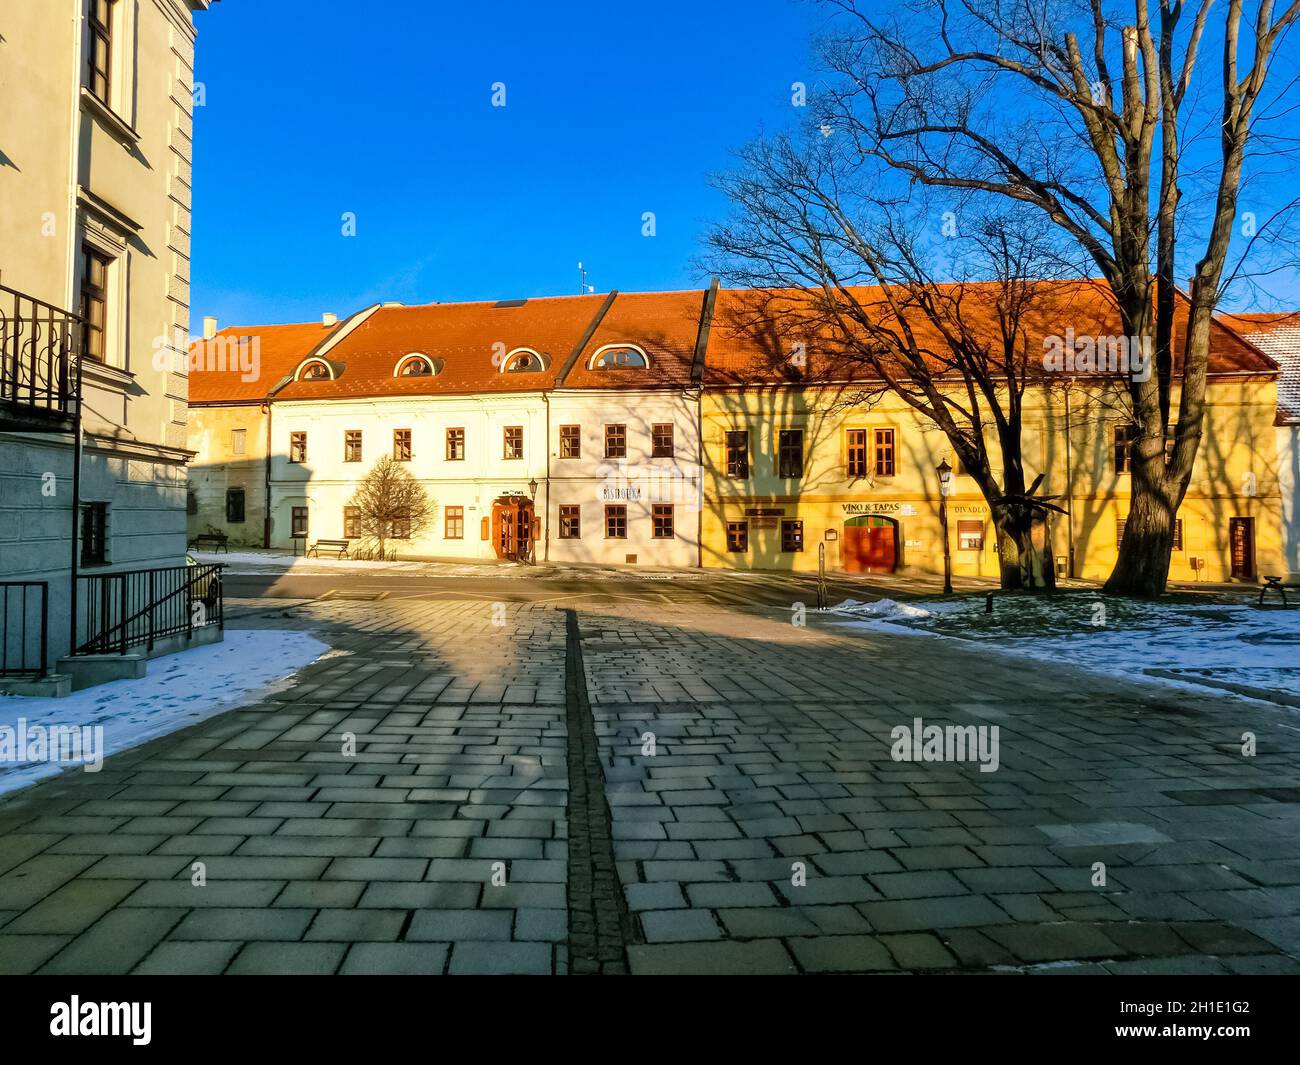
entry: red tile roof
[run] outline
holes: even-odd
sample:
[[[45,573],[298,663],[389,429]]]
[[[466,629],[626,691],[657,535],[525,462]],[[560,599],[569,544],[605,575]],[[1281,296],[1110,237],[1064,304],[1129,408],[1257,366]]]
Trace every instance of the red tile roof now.
[[[868,381],[878,377],[862,360],[843,356],[845,331],[811,308],[806,295],[795,290],[722,290],[719,294],[706,357],[705,386],[833,381]],[[1043,352],[1042,338],[1064,335],[1068,328],[1077,336],[1120,336],[1122,328],[1107,285],[1099,281],[1043,282],[1044,290],[1025,313],[1022,327],[1032,355]],[[960,320],[966,327],[981,330],[995,349],[1001,335],[997,318],[997,299],[1003,287],[994,282],[936,286],[937,291],[953,306],[960,302]],[[1278,368],[1255,348],[1217,321],[1211,331],[1210,373],[1273,373]],[[920,350],[936,370],[951,354],[942,335],[919,310],[903,314]],[[851,288],[852,297],[878,327],[897,329],[898,318],[879,287]],[[1175,332],[1175,370],[1178,365],[1178,339],[1186,322],[1188,303],[1182,297]],[[859,325],[853,332],[865,338],[866,334]],[[959,316],[949,310],[949,321]]]
[[[380,307],[322,352],[336,374],[333,379],[292,381],[275,391],[275,399],[348,398],[412,395],[526,392],[564,387],[621,389],[689,386],[707,292],[689,290],[663,293],[625,293],[482,302]],[[811,310],[803,293],[775,290],[719,290],[702,371],[705,386],[872,380],[872,372],[859,360],[845,357],[839,333]],[[190,375],[191,403],[211,403],[262,400],[345,322],[328,329],[315,323],[222,330],[219,339],[253,335],[260,343],[260,373],[245,383],[240,372],[212,367],[217,346],[199,341],[192,350],[200,364]],[[1111,336],[1122,330],[1105,284],[1096,281],[1048,282],[1025,319],[1030,352],[1040,352],[1042,338],[1073,329],[1076,335]],[[1278,368],[1263,352],[1218,320],[1211,331],[1211,373],[1273,373]],[[997,342],[996,283],[938,286],[942,298],[961,302],[961,321]],[[635,344],[649,356],[650,368],[589,369],[588,363],[605,345]],[[853,295],[879,325],[897,321],[879,288],[856,288]],[[942,336],[917,312],[906,315],[923,351],[947,357]],[[436,375],[394,377],[395,368],[406,355],[419,352],[442,364]],[[500,372],[501,359],[522,348],[544,356],[544,369],[523,373]],[[1180,299],[1180,326],[1185,323],[1187,303]]]
[[[563,381],[563,387],[629,389],[689,386],[706,293],[703,289],[677,292],[653,293],[619,293]],[[649,359],[649,368],[623,367],[603,370],[589,368],[592,359],[605,346],[629,344],[639,347]]]
[[[277,399],[346,398],[411,395],[530,391],[553,388],[557,371],[562,367],[607,297],[599,295],[505,301],[382,307],[327,352],[328,361],[342,367],[335,380],[295,381],[277,393]],[[547,367],[539,372],[517,373],[501,372],[501,359],[520,348],[528,348],[547,358]],[[417,351],[443,363],[437,375],[393,377],[396,366],[403,357]]]
[[[212,341],[198,340],[190,348],[189,403],[226,403],[263,401],[273,388],[319,345],[338,330],[341,326],[326,327],[317,322],[313,323],[234,328],[220,330]],[[256,369],[255,374],[241,369],[241,365]]]

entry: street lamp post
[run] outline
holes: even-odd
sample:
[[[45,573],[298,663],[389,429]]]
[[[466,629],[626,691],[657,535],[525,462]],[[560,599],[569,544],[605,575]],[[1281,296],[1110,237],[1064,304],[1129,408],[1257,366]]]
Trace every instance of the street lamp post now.
[[[940,518],[943,541],[944,573],[944,595],[952,595],[951,570],[951,561],[947,509],[947,498],[950,492],[953,478],[953,469],[945,457],[936,469],[940,488]]]
[[[532,507],[529,512],[529,519],[530,525],[527,538],[528,550],[525,561],[529,564],[535,564],[535,544],[534,533],[536,524]],[[539,485],[535,477],[528,482],[530,501],[535,504],[536,496]]]

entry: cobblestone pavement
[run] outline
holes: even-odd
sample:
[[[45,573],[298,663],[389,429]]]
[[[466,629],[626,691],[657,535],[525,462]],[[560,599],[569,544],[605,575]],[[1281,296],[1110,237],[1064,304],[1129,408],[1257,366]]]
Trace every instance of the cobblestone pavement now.
[[[545,605],[338,599],[260,611],[241,626],[310,626],[337,649],[285,691],[108,760],[100,774],[72,772],[0,801],[0,972],[146,972],[784,972],[1008,969],[1033,972],[1300,972],[1300,734],[1294,712],[1029,663],[944,639],[848,631],[810,613],[808,626],[710,605],[632,602],[571,612]],[[998,771],[967,763],[893,761],[890,731],[920,718],[927,724],[998,726]],[[599,857],[611,835],[618,884]],[[1256,736],[1257,754],[1242,756],[1245,732]]]

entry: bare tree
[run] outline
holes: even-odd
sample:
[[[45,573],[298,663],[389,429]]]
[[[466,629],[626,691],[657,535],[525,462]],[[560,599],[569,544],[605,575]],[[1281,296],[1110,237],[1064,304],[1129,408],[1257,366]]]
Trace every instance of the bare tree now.
[[[408,539],[428,528],[433,519],[433,506],[424,489],[410,474],[403,464],[387,456],[378,461],[358,487],[349,504],[357,510],[356,520],[362,539],[375,544],[379,559],[386,558],[386,542],[392,539]]]
[[[1084,251],[1112,290],[1126,336],[1152,338],[1157,372],[1128,384],[1137,436],[1132,455],[1131,510],[1108,592],[1157,596],[1166,586],[1176,513],[1192,475],[1205,412],[1211,318],[1235,269],[1225,272],[1236,221],[1249,141],[1267,111],[1286,117],[1285,95],[1294,87],[1294,71],[1269,79],[1281,42],[1300,13],[1300,1],[1230,0],[1216,9],[1211,0],[1126,0],[937,0],[898,7],[878,17],[861,11],[855,0],[822,0],[843,15],[822,51],[836,81],[822,102],[825,127],[850,138],[861,159],[874,159],[915,185],[1029,205],[1050,221],[1062,243]],[[1275,233],[1294,199],[1244,231],[1246,253],[1257,245],[1260,230],[1271,224]],[[1177,321],[1177,270],[1192,270],[1185,326]],[[1211,48],[1219,54],[1217,68],[1201,71],[1200,53]],[[1281,80],[1276,92],[1266,97],[1266,83]],[[1177,377],[1177,418],[1171,418]]]
[[[1021,444],[1026,389],[1044,385],[1042,337],[1090,284],[1055,280],[1064,267],[1042,240],[1044,225],[1023,211],[985,217],[966,238],[943,237],[936,248],[924,240],[925,197],[892,200],[879,194],[868,170],[814,135],[811,144],[798,145],[785,136],[756,142],[741,152],[742,167],[715,180],[736,208],[732,219],[711,229],[709,265],[751,291],[736,323],[714,323],[765,340],[773,371],[790,380],[828,384],[849,377],[858,387],[833,392],[840,404],[872,403],[891,392],[945,434],[965,473],[973,479],[989,505],[997,536],[1003,588],[1053,588],[1055,571],[1042,552],[1045,517],[1060,508],[1037,493],[1044,476],[1029,481]]]

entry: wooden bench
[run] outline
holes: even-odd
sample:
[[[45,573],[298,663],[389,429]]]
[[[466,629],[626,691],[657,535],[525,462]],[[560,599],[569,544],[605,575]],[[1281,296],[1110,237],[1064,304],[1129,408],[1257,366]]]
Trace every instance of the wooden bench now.
[[[193,548],[202,547],[210,547],[214,550],[219,549],[228,553],[228,534],[216,532],[200,534],[191,540],[189,546]]]
[[[306,552],[306,557],[320,557],[320,552],[332,553],[335,558],[346,559],[350,557],[348,551],[350,540],[327,540],[323,539],[315,542]]]
[[[1300,585],[1287,585],[1283,583],[1285,578],[1279,575],[1266,575],[1262,578],[1264,583],[1261,588],[1258,602],[1258,606],[1263,606],[1266,594],[1271,591],[1278,593],[1282,600],[1283,607],[1289,606],[1287,595],[1288,586],[1294,590],[1300,590]]]

